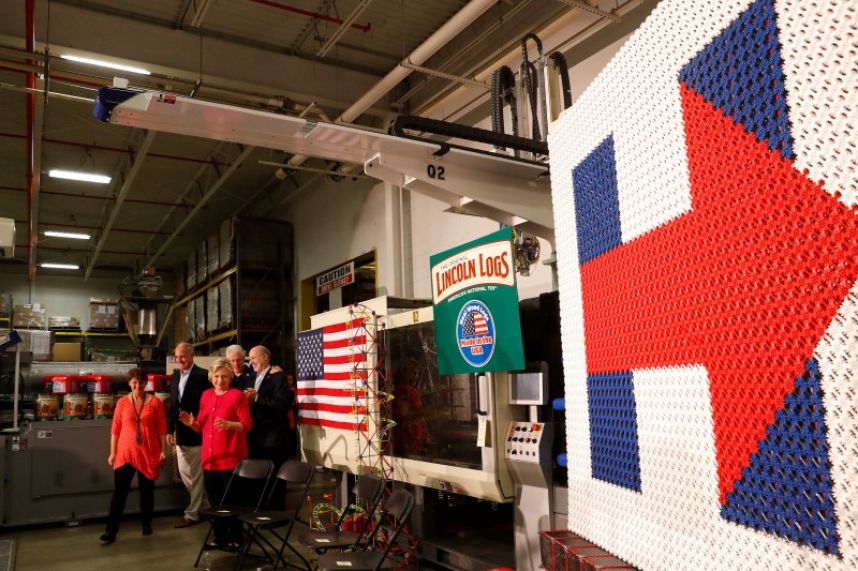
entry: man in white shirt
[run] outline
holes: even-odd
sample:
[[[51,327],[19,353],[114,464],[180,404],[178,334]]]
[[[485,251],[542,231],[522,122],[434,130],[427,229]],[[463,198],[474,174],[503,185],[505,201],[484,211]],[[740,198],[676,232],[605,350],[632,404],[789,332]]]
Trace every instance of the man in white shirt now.
[[[181,528],[193,525],[200,521],[199,510],[209,505],[205,496],[201,460],[201,436],[179,421],[179,411],[186,411],[198,416],[201,394],[211,386],[206,370],[193,364],[194,350],[191,344],[183,342],[175,346],[174,357],[178,368],[174,370],[171,387],[171,406],[169,411],[167,440],[170,445],[176,446],[178,470],[183,483],[190,494],[190,500],[183,517],[174,527]]]

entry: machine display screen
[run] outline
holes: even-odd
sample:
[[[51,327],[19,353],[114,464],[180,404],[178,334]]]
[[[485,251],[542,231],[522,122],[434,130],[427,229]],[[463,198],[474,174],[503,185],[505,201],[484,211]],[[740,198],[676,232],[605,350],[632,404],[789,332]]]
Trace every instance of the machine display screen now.
[[[510,395],[510,403],[520,405],[542,405],[545,401],[543,372],[524,372],[511,374]]]
[[[393,456],[471,468],[481,468],[482,460],[481,450],[477,445],[477,376],[468,374],[439,376],[438,372],[434,328],[434,323],[430,322],[384,331],[383,338],[388,379],[394,387],[393,416],[396,425],[392,432]]]

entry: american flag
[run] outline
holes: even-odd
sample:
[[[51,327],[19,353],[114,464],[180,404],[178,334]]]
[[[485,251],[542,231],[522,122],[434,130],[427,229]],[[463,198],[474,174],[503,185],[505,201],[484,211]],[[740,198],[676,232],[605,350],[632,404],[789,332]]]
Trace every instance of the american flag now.
[[[363,387],[367,378],[367,333],[362,319],[355,320],[298,333],[297,361],[299,418],[303,424],[346,430],[357,430],[366,431],[366,393]]]
[[[478,312],[471,312],[466,316],[464,325],[463,326],[463,332],[465,336],[481,335],[488,334],[489,330],[485,318]]]

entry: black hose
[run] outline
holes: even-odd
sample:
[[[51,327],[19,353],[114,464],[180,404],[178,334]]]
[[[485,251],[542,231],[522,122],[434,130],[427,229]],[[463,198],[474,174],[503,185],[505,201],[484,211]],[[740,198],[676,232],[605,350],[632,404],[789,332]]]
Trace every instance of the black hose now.
[[[531,39],[535,42],[539,55],[542,56],[542,44],[540,39],[533,33],[528,33],[521,39],[522,57],[522,61],[520,69],[520,75],[524,89],[528,99],[532,120],[532,138],[536,141],[541,141],[541,135],[538,116],[538,110],[537,87],[538,83],[535,66],[528,59],[527,40]]]
[[[421,117],[405,115],[398,115],[389,127],[389,133],[397,136],[431,142],[424,138],[409,135],[405,130],[417,131],[509,148],[538,155],[548,155],[548,147],[546,143],[525,138],[457,124]],[[446,145],[451,147],[455,145]]]
[[[560,77],[561,83],[563,103],[563,108],[567,109],[571,106],[572,102],[570,78],[568,71],[568,66],[564,55],[560,52],[554,52],[549,55],[549,59],[553,65],[557,68]]]
[[[506,66],[502,66],[492,74],[491,95],[492,130],[497,133],[505,134],[504,121],[504,102],[510,107],[513,126],[513,135],[517,135],[517,113],[515,107],[515,78],[511,69]],[[498,149],[503,151],[506,147],[496,147]]]

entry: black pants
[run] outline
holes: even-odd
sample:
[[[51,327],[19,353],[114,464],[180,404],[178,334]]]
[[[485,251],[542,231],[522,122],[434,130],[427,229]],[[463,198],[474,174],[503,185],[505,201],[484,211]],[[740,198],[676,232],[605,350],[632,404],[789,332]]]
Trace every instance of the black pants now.
[[[128,495],[134,475],[138,474],[138,483],[140,495],[141,517],[143,526],[151,526],[154,508],[154,481],[147,478],[130,464],[126,464],[114,470],[114,490],[111,502],[106,531],[112,534],[117,533]]]
[[[287,446],[273,447],[258,447],[250,445],[250,457],[256,459],[266,459],[271,461],[274,465],[274,476],[275,476],[283,463],[287,458]],[[274,510],[285,510],[285,488],[282,481],[274,477],[273,481],[274,489],[271,491],[269,500],[265,507]]]
[[[237,517],[215,517],[212,522],[216,543],[223,545],[229,543],[242,543],[243,538],[242,525]],[[216,471],[204,470],[204,481],[206,493],[212,505],[221,505],[224,494],[234,470]],[[241,486],[241,482],[237,479],[230,491],[228,496],[222,505],[246,505],[245,493]]]

